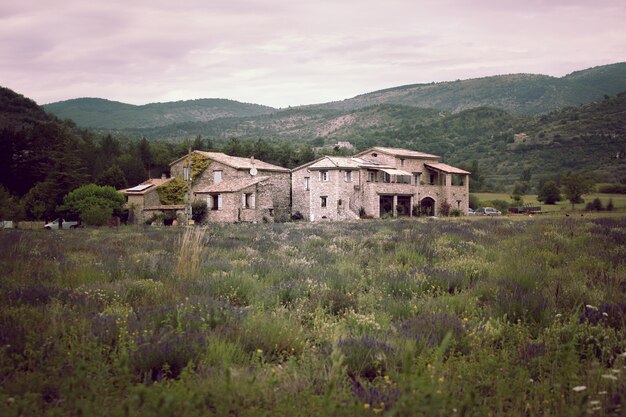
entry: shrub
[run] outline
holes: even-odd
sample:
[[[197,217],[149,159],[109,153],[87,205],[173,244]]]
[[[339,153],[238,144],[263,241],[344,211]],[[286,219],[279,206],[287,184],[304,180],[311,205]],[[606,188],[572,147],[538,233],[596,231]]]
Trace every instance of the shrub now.
[[[106,214],[106,221],[113,214],[119,214],[126,200],[123,195],[110,186],[99,186],[95,184],[89,184],[80,187],[67,194],[64,198],[64,204],[60,208],[71,213],[80,215],[81,219],[88,223],[88,219],[96,223],[91,224],[101,223]]]
[[[612,198],[608,201],[606,208],[607,211],[612,211],[614,210],[614,206]]]
[[[418,347],[423,348],[435,348],[440,346],[449,333],[452,338],[452,349],[462,353],[469,353],[469,342],[467,335],[466,327],[458,317],[445,313],[436,313],[428,311],[419,314],[416,316],[401,323],[398,329],[399,335],[403,338],[411,340],[417,343]]]
[[[347,368],[348,372],[370,380],[382,375],[385,371],[387,366],[387,356],[392,352],[392,348],[384,342],[380,342],[371,336],[367,335],[356,338],[352,337],[339,340],[338,347],[344,356],[344,364]]]
[[[191,204],[192,210],[192,218],[194,222],[199,224],[205,221],[207,213],[207,205],[206,200],[196,200]]]
[[[600,185],[598,188],[598,192],[602,193],[619,194],[626,194],[626,184],[603,184],[605,185]]]
[[[440,203],[439,212],[441,216],[449,216],[451,207],[451,204],[446,200],[445,200]]]
[[[478,196],[477,196],[474,194],[470,193],[469,198],[469,207],[472,209],[476,209],[480,207],[480,202]]]
[[[540,190],[538,195],[537,200],[551,205],[554,204],[562,199],[560,190],[555,181],[548,181],[543,184]]]
[[[81,218],[84,223],[88,225],[98,226],[102,226],[106,224],[111,219],[113,211],[110,207],[91,206],[84,209],[81,213]]]
[[[459,217],[463,214],[462,210],[458,209],[452,209],[449,214],[452,217]]]
[[[588,203],[585,208],[586,211],[602,211],[603,209],[602,203],[600,199],[599,198],[595,198],[592,202]]]

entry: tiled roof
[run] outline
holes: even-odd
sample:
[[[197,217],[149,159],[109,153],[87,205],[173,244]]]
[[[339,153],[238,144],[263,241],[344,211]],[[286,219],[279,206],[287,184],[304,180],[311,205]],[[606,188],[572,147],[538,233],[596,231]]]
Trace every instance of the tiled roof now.
[[[387,154],[395,156],[413,158],[439,159],[440,157],[436,155],[421,152],[399,148],[377,147],[373,147],[368,149],[357,154],[357,155],[362,155],[368,153],[372,151],[376,151]]]
[[[236,192],[244,189],[261,182],[270,178],[267,176],[260,176],[256,177],[242,178],[237,178],[229,180],[225,180],[217,184],[212,184],[204,188],[195,190],[194,193],[227,193]]]
[[[359,169],[359,164],[350,157],[344,157],[326,156],[309,166],[309,168],[314,169],[322,169],[326,168],[330,169],[335,168],[350,168]]]
[[[434,169],[442,171],[447,173],[458,174],[470,174],[470,172],[442,163],[427,163],[426,166]]]
[[[152,191],[159,186],[164,184],[172,180],[174,178],[151,178],[134,187],[132,187],[125,189],[119,190],[121,193],[129,195],[142,195]],[[133,191],[132,188],[136,188],[142,185],[149,185],[149,186],[138,191]]]
[[[282,167],[264,162],[256,159],[230,156],[220,152],[209,152],[196,150],[192,152],[205,156],[205,157],[236,169],[250,169],[254,166],[258,170],[281,172],[290,172],[290,170]],[[186,158],[186,155],[170,163],[170,166]]]
[[[305,164],[293,169],[292,172],[305,167],[315,170],[332,169],[348,169],[371,168],[377,169],[384,168],[393,168],[390,166],[381,164],[373,161],[355,157],[347,157],[325,156]]]

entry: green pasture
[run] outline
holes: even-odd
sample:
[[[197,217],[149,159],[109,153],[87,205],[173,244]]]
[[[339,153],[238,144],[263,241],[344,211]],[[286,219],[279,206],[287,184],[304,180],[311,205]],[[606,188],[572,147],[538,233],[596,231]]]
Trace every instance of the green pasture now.
[[[574,210],[577,211],[585,210],[587,203],[592,201],[598,197],[602,203],[603,207],[607,206],[611,199],[614,206],[614,210],[626,210],[626,194],[620,194],[590,193],[583,196],[584,202],[580,203],[574,205]],[[537,194],[529,194],[522,197],[524,204],[531,204],[541,206],[542,212],[566,212],[572,210],[572,206],[570,202],[566,200],[558,202],[552,205],[545,204],[537,200]],[[512,204],[511,194],[505,193],[471,193],[478,197],[481,202],[489,202],[495,200],[502,200]]]

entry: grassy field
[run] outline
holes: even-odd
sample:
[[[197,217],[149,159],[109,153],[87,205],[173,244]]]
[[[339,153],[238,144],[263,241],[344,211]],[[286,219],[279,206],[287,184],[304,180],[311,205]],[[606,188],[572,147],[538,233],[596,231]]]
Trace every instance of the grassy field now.
[[[542,217],[371,221],[353,223],[233,225],[204,228],[152,228],[86,229],[66,231],[0,230],[0,412],[2,416],[317,416],[532,416],[625,415],[626,388],[626,216]]]
[[[583,211],[587,203],[592,201],[596,198],[599,198],[603,207],[607,206],[610,200],[613,201],[614,209],[620,211],[626,211],[626,195],[621,194],[592,193],[584,196],[585,202],[574,205],[574,210],[579,211]],[[531,204],[541,206],[542,211],[547,212],[566,212],[572,210],[572,204],[568,201],[561,201],[551,205],[544,204],[538,201],[536,193],[522,196],[524,204]],[[474,193],[480,201],[487,203],[494,200],[502,200],[512,204],[511,195],[506,193]],[[480,205],[488,205],[482,203]]]

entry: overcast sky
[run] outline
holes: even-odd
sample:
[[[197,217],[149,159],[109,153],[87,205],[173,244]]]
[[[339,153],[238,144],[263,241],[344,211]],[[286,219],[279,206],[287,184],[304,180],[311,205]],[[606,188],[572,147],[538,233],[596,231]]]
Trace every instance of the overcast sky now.
[[[58,0],[0,0],[0,84],[43,104],[78,97],[98,97],[135,104],[199,98],[225,98],[277,107],[335,101],[384,88],[408,84],[471,78],[508,73],[537,73],[558,76],[594,66],[626,61],[626,0],[312,0]]]

